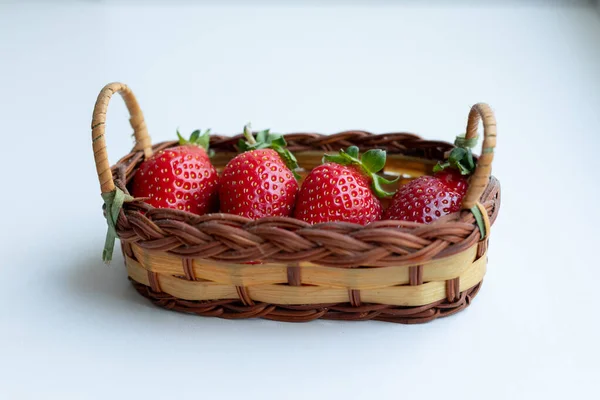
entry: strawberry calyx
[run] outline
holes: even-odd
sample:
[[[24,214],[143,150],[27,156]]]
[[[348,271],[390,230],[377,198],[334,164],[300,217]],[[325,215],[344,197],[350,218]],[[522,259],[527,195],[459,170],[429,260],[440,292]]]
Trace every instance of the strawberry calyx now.
[[[214,154],[214,150],[209,149],[210,139],[210,133],[211,129],[208,129],[202,133],[201,130],[196,130],[192,132],[189,139],[185,139],[177,129],[176,133],[179,140],[179,145],[192,145],[200,147],[204,149],[211,158]]]
[[[458,170],[463,176],[472,174],[475,170],[476,166],[471,149],[476,146],[478,140],[478,136],[467,139],[464,133],[456,137],[454,144],[456,147],[450,151],[447,162],[441,163],[439,161],[432,171],[439,172],[447,168],[452,168]],[[487,237],[487,233],[482,211],[476,204],[469,211],[473,214],[482,239]]]
[[[466,139],[464,134],[457,137],[454,143],[456,147],[451,150],[446,161],[442,163],[440,162],[434,166],[433,172],[439,172],[447,168],[452,168],[458,170],[461,175],[471,175],[474,171],[476,167],[471,148],[477,144],[477,137],[469,139]]]
[[[346,150],[341,149],[338,154],[333,155],[325,154],[321,162],[333,162],[342,165],[351,165],[359,167],[363,174],[369,177],[372,183],[372,189],[376,196],[380,198],[393,196],[394,192],[386,192],[381,185],[395,183],[400,177],[390,180],[376,174],[384,168],[386,161],[386,151],[379,149],[370,149],[361,156],[359,154],[359,148],[356,146],[349,146]]]
[[[255,138],[252,132],[250,122],[244,128],[243,134],[245,139],[240,139],[238,146],[243,152],[261,149],[272,149],[277,153],[285,164],[291,171],[296,179],[300,179],[300,177],[296,171],[299,167],[296,157],[286,148],[287,144],[284,138],[281,134],[271,133],[269,128],[258,132]]]

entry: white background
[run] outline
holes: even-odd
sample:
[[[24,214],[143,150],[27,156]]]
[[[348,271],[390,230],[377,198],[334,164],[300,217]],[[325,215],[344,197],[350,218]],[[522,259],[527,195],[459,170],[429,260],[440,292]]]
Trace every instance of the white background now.
[[[42,4],[0,5],[0,186],[1,234],[0,281],[0,399],[204,398],[209,399],[341,399],[454,398],[469,399],[598,398],[599,346],[598,301],[600,225],[598,167],[600,112],[600,18],[592,7],[423,7],[393,6],[389,3],[286,6],[265,2],[259,6],[193,6],[183,1],[171,6],[82,2],[49,7]],[[494,172],[503,185],[502,207],[490,241],[488,272],[482,290],[471,307],[458,315],[419,326],[318,321],[307,324],[288,324],[257,320],[233,321],[195,317],[157,309],[136,293],[127,281],[120,253],[109,268],[99,259],[106,231],[91,150],[90,125],[93,101],[104,84],[118,79],[130,85],[138,97],[154,141],[172,139],[177,126],[184,131],[210,127],[218,133],[237,133],[247,121],[282,132],[310,130],[328,133],[359,127],[377,132],[406,130],[449,141],[464,128],[470,105],[485,100],[497,111],[499,133]],[[117,96],[109,109],[107,132],[112,163],[132,146],[125,108]]]

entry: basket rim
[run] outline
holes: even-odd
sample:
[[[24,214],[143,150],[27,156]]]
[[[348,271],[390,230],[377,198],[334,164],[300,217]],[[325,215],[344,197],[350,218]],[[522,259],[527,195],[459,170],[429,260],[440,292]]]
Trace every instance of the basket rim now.
[[[216,213],[199,216],[185,211],[155,208],[141,201],[125,202],[116,224],[117,234],[122,241],[133,243],[148,251],[165,251],[183,258],[202,258],[218,261],[243,263],[259,259],[265,262],[288,262],[311,261],[322,265],[344,267],[400,265],[445,257],[464,251],[482,238],[472,213],[463,211],[447,215],[430,224],[390,220],[376,221],[366,226],[345,222],[330,222],[312,225],[291,217],[270,217],[254,221],[237,215]],[[283,135],[297,155],[309,151],[331,151],[349,145],[356,145],[360,148],[383,148],[393,153],[425,161],[436,161],[443,158],[443,154],[454,146],[447,142],[424,139],[415,134],[402,132],[377,135],[366,131],[345,131],[332,135],[309,133],[291,133]],[[135,146],[131,152],[122,158],[111,169],[117,186],[127,194],[127,183],[144,157],[144,152]],[[498,180],[491,176],[480,200],[492,225],[495,220],[500,206],[500,188]],[[230,136],[212,135],[211,146],[217,154],[235,151],[235,146],[241,135]],[[177,145],[177,141],[166,141],[152,145],[153,152]],[[285,240],[299,243],[294,249]]]

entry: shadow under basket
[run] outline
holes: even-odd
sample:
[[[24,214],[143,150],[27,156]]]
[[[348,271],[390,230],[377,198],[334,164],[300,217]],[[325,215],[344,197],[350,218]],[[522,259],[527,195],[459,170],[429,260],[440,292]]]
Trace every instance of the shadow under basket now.
[[[462,205],[463,211],[445,216],[431,224],[384,220],[364,226],[342,222],[311,225],[293,218],[275,217],[253,221],[236,215],[218,213],[200,216],[172,209],[158,209],[140,201],[125,202],[114,225],[122,247],[129,278],[137,291],[161,307],[183,312],[231,319],[246,318],[263,318],[281,321],[302,322],[320,318],[332,320],[377,320],[401,323],[420,323],[456,313],[468,306],[479,290],[486,271],[488,236],[500,207],[500,188],[498,180],[490,176],[496,137],[495,117],[488,105],[479,102],[470,110],[465,137],[475,138],[481,119],[484,133],[483,148]],[[93,114],[92,135],[95,160],[102,193],[109,194],[118,188],[127,193],[127,185],[141,162],[157,151],[177,145],[176,141],[160,143],[152,146],[141,110],[131,90],[123,83],[111,83],[100,92]],[[322,154],[355,145],[361,149],[380,148],[389,152],[384,174],[402,177],[391,189],[421,175],[432,173],[433,166],[454,146],[446,142],[425,140],[414,134],[402,133],[373,134],[363,131],[347,131],[331,135],[296,133],[284,135],[289,148],[297,157],[305,173],[320,164]],[[108,103],[114,93],[120,93],[127,106],[136,141],[135,149],[110,168],[104,137]],[[229,137],[213,135],[210,144],[215,153],[212,162],[219,171],[236,155],[236,145],[241,135]],[[483,221],[478,224],[472,211],[475,206],[481,213]]]

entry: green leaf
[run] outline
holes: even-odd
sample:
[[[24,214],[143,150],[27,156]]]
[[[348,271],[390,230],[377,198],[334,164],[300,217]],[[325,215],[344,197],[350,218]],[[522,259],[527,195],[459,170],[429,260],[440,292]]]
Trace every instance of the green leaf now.
[[[439,172],[443,170],[448,167],[450,167],[450,163],[447,162],[443,163],[438,162],[434,167],[433,170],[434,174],[435,172]]]
[[[487,233],[486,231],[485,224],[483,218],[483,216],[480,209],[475,204],[470,210],[473,214],[475,218],[477,224],[480,231],[481,239],[485,238]]]
[[[372,183],[372,189],[376,196],[381,198],[384,197],[389,197],[394,195],[394,192],[389,192],[385,191],[381,185],[383,182],[381,181],[382,177],[374,173],[372,175],[371,173]]]
[[[267,139],[269,132],[269,130],[267,129],[268,130],[263,130],[258,132],[256,136],[256,141],[259,143],[264,143],[268,140]]]
[[[272,145],[274,146],[285,147],[287,144],[285,140],[282,135],[278,134],[274,134],[270,136],[268,142]]]
[[[197,141],[201,133],[201,131],[200,130],[197,130],[193,131],[190,137],[189,142],[193,144],[195,144]]]
[[[466,167],[462,164],[461,163],[457,163],[456,166],[459,171],[460,171],[461,175],[469,175],[471,171]]]
[[[242,152],[248,151],[250,150],[250,146],[248,144],[245,140],[241,138],[238,142],[238,146]]]
[[[346,150],[341,149],[338,154],[324,154],[322,161],[323,163],[332,162],[342,165],[358,165],[363,172],[363,174],[371,178],[373,192],[379,197],[385,197],[393,195],[393,192],[388,192],[383,189],[382,184],[390,184],[397,181],[399,177],[389,180],[378,175],[375,173],[384,169],[386,158],[386,154],[384,150],[378,149],[373,149],[366,152],[359,159],[359,149],[355,146],[349,146]]]
[[[364,153],[360,159],[362,163],[362,167],[369,173],[374,173],[378,172],[384,168],[386,160],[386,152],[380,149],[371,149]]]
[[[278,146],[273,148],[278,154],[284,162],[288,168],[292,171],[296,179],[300,179],[300,177],[296,171],[299,167],[296,157],[287,149]]]
[[[468,167],[472,170],[474,170],[476,166],[474,160],[473,155],[471,151],[469,151],[467,152],[467,156],[466,158]]]
[[[438,162],[438,164],[433,168],[433,172],[438,172],[443,170],[447,168],[453,168],[458,170],[463,175],[468,175],[474,172],[476,166],[473,157],[472,152],[470,148],[460,148],[458,147],[451,150],[447,161],[443,163]]]
[[[114,249],[115,240],[117,236],[116,229],[116,225],[119,215],[119,214],[124,202],[132,201],[133,197],[126,195],[120,188],[116,188],[111,192],[101,194],[105,204],[106,217],[108,228],[102,255],[103,261],[108,264],[111,262]]]
[[[301,178],[300,177],[295,170],[299,168],[296,157],[286,148],[287,144],[283,135],[276,133],[270,133],[270,129],[266,129],[258,132],[255,139],[251,132],[250,123],[248,123],[244,128],[244,135],[246,140],[242,139],[238,142],[238,147],[243,151],[248,151],[260,149],[265,149],[269,148],[275,150],[297,179]]]
[[[185,145],[187,142],[187,141],[181,134],[177,128],[176,133],[179,140],[179,144],[181,145]]]
[[[478,135],[473,138],[467,139],[465,138],[466,134],[461,134],[456,137],[455,142],[454,141],[455,146],[463,148],[472,148],[476,146],[478,139]]]
[[[452,150],[449,156],[449,161],[451,165],[458,163],[465,156],[467,152],[467,150],[463,148],[457,147]]]
[[[191,142],[203,148],[208,151],[210,142],[210,129],[207,129],[205,132],[200,135],[194,140],[190,139]]]
[[[398,176],[391,180],[389,180],[381,176],[377,175],[378,176],[381,183],[386,184],[390,184],[394,183],[398,181],[400,177]]]
[[[326,154],[325,153],[322,159],[322,163],[330,162],[337,163],[341,165],[347,165],[348,163],[348,158],[341,154],[332,155]]]
[[[178,130],[176,132],[179,139],[179,145],[195,145],[203,148],[208,151],[210,140],[210,129],[208,129],[203,133],[199,130],[194,130],[190,136],[189,140],[184,138]]]
[[[346,149],[347,150],[342,149],[340,150],[340,154],[346,159],[349,164],[353,164],[360,165],[361,161],[359,157],[358,148],[355,146],[351,146]]]
[[[356,146],[351,146],[347,148],[345,152],[347,154],[353,158],[358,159],[359,157],[359,148]],[[342,151],[344,151],[343,149]]]

